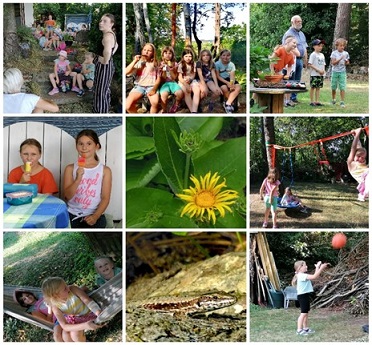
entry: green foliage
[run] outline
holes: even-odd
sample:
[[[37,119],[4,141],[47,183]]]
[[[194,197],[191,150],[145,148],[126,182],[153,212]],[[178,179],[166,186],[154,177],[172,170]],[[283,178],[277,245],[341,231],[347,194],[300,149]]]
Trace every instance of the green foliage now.
[[[256,3],[251,5],[250,10],[250,30],[251,46],[261,45],[271,50],[277,45],[281,43],[282,37],[289,28],[291,17],[295,15],[300,15],[303,21],[303,27],[302,31],[305,33],[309,47],[307,53],[312,53],[312,50],[310,42],[316,38],[321,38],[325,40],[327,45],[322,49],[328,63],[332,48],[334,29],[338,3]],[[369,30],[368,21],[369,3],[353,4],[352,8],[351,21],[348,50],[354,62],[367,64],[368,40]]]
[[[365,127],[368,123],[368,118],[362,117],[326,117],[276,117],[274,120],[275,136],[276,144],[283,146],[293,146],[315,140],[325,138],[337,134],[346,132],[359,127]],[[324,177],[319,170],[318,158],[314,152],[314,146],[309,145],[298,149],[292,152],[292,158],[295,181],[309,181],[320,182]],[[252,117],[250,129],[250,169],[252,179],[259,180],[267,171],[267,165],[263,155],[266,153],[262,137],[263,130],[260,118]],[[331,163],[339,163],[346,162],[350,149],[351,143],[353,139],[351,135],[328,141],[323,143],[324,148],[328,159]],[[288,163],[288,153],[281,150],[276,150],[277,166],[288,176],[290,176],[290,169]],[[286,163],[283,167],[283,161],[284,157]]]
[[[271,50],[264,47],[265,46],[252,45],[251,43],[250,50],[250,80],[254,80],[253,79],[258,77],[258,72],[268,68],[270,63],[269,56],[271,52]]]
[[[33,43],[37,42],[36,41],[32,33],[32,29],[26,26],[22,25],[17,27],[17,35],[19,39],[19,42],[26,42],[30,44]]]
[[[184,215],[181,219],[180,215],[184,202],[174,196],[179,193],[186,187],[190,186],[189,174],[193,174],[197,177],[203,176],[210,171],[217,172],[222,178],[226,178],[228,188],[237,190],[244,200],[245,176],[245,137],[223,140],[218,140],[217,136],[224,130],[224,119],[215,117],[211,118],[183,118],[162,117],[158,118],[128,118],[126,135],[127,141],[126,149],[127,161],[127,200],[131,200],[127,205],[127,227],[164,228],[184,228],[205,227],[209,224],[200,224]],[[218,218],[216,226],[233,228],[246,226],[242,210],[244,202],[240,202],[236,207],[233,215],[228,214],[223,218]],[[198,152],[182,152],[177,142],[188,138],[194,142],[194,138],[184,133],[194,133],[198,138]]]

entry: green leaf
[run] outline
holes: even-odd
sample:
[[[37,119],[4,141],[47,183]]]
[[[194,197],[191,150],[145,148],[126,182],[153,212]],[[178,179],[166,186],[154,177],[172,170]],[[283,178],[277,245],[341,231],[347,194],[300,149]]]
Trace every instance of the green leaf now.
[[[232,213],[228,212],[226,213],[225,217],[217,217],[217,220],[215,226],[217,228],[246,228],[247,224],[246,219],[237,212],[236,211]]]
[[[126,159],[129,159],[140,158],[155,151],[154,141],[153,138],[144,136],[127,136],[126,145]]]
[[[140,187],[144,187],[156,176],[157,176],[160,171],[160,164],[158,163],[156,158],[149,160],[131,160],[127,161],[126,166],[126,172],[127,170],[126,179],[126,191],[131,189]]]
[[[136,188],[128,191],[126,195],[127,206],[126,207],[126,226],[132,228],[197,228],[196,224],[186,216],[180,218],[181,210],[185,204],[181,200],[177,199],[169,192],[152,188]]]
[[[223,124],[223,117],[185,117],[178,120],[179,124],[182,131],[185,130],[190,131],[191,129],[199,133],[204,142],[208,142],[216,138],[222,128]]]
[[[240,138],[232,139],[227,141],[221,145],[209,151],[204,155],[198,158],[193,161],[194,165],[195,176],[199,178],[200,175],[204,175],[210,171],[212,173],[217,172],[222,177],[226,178],[227,182],[227,186],[229,189],[233,189],[241,193],[246,184],[246,140],[245,136]]]
[[[166,177],[169,184],[172,190],[175,194],[181,192],[183,186],[184,172],[186,161],[186,155],[178,150],[179,148],[174,139],[172,132],[173,130],[178,137],[180,133],[180,129],[174,117],[158,117],[154,119],[154,137],[156,152],[162,171]]]

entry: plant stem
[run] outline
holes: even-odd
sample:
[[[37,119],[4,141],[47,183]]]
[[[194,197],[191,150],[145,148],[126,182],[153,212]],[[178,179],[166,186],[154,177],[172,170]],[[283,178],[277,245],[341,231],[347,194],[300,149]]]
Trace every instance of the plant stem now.
[[[185,167],[184,182],[184,188],[185,190],[188,186],[189,175],[190,169],[191,153],[186,153],[186,163]]]

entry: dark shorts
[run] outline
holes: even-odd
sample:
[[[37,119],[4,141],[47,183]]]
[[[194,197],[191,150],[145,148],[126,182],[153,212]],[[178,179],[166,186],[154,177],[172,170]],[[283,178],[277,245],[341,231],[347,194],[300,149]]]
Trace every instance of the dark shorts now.
[[[82,217],[75,219],[77,216],[70,213],[69,213],[71,228],[105,228],[106,226],[106,219],[104,214],[99,217],[96,223],[92,226],[88,225],[84,220],[84,217]]]
[[[224,85],[226,86],[226,84],[222,82],[218,79],[217,82],[218,80],[218,86],[220,87]],[[235,80],[234,85],[236,84],[240,84],[236,81],[238,80]],[[227,78],[224,80],[229,81],[230,81],[230,78]]]
[[[310,84],[311,88],[323,88],[323,84],[324,78],[321,76],[311,76],[310,79]]]
[[[297,298],[299,302],[301,310],[301,313],[308,313],[310,310],[310,294],[308,293],[304,293],[306,294],[301,294],[297,296]]]

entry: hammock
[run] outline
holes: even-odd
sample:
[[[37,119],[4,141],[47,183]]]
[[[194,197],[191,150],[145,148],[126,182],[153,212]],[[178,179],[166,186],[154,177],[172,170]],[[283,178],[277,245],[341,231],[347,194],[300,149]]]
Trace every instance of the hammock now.
[[[107,322],[122,310],[122,273],[120,273],[102,286],[88,295],[102,307],[102,313],[95,319],[95,323],[99,324]],[[26,312],[26,309],[13,300],[14,290],[23,290],[32,292],[38,294],[42,293],[41,288],[17,286],[13,285],[4,285],[4,313],[20,320],[42,328],[52,332],[54,324],[45,320],[42,320]]]

